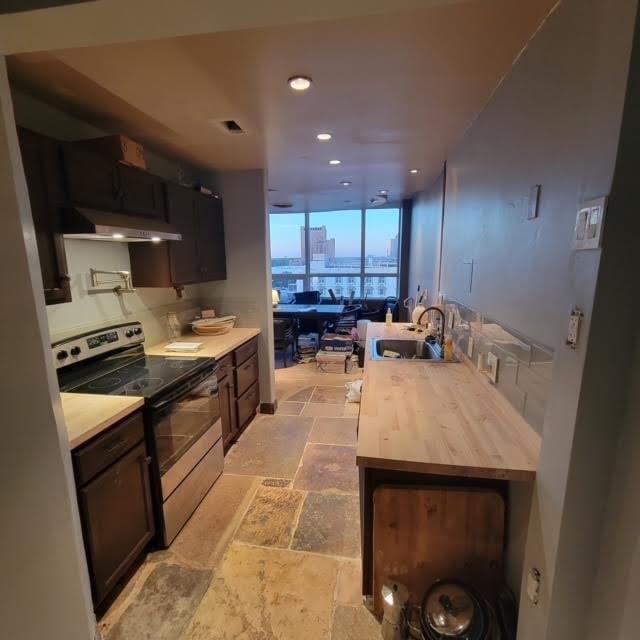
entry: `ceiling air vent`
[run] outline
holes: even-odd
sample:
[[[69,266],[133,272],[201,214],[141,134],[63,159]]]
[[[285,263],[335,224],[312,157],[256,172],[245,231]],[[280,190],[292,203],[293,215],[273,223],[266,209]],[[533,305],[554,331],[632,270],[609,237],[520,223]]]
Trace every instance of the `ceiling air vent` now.
[[[225,131],[232,134],[244,134],[245,132],[235,120],[223,120],[220,124]]]

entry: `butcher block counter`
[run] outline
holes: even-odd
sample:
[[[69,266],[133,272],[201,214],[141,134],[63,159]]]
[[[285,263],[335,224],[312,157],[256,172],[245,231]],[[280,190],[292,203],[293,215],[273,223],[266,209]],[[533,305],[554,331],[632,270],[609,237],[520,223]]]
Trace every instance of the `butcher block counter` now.
[[[219,359],[235,350],[238,347],[260,334],[260,330],[256,328],[232,328],[228,333],[218,336],[201,336],[193,334],[184,335],[179,338],[179,342],[201,342],[203,346],[200,350],[189,354],[172,352],[165,349],[169,342],[164,342],[144,350],[149,355],[172,356],[179,356],[192,355],[198,357],[211,357]]]
[[[70,449],[74,449],[118,422],[144,405],[144,398],[140,397],[74,393],[61,393],[62,406],[69,439]]]
[[[454,363],[413,362],[371,359],[371,338],[424,340],[424,334],[407,331],[406,325],[373,323],[368,326],[363,391],[361,401],[358,431],[357,466],[437,475],[523,481],[532,481],[535,477],[541,439],[531,426],[469,361]]]

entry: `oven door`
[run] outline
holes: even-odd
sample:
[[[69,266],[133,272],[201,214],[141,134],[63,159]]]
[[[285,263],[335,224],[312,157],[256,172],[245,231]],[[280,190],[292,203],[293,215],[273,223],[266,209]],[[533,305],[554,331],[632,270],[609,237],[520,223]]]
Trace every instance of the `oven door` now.
[[[163,500],[167,499],[221,437],[221,413],[215,369],[201,373],[160,400],[151,405],[151,420],[162,490]]]

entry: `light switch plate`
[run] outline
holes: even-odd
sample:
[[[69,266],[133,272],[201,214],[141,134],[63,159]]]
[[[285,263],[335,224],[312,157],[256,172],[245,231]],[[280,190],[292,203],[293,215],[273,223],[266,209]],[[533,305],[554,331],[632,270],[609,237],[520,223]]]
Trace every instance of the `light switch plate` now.
[[[499,359],[494,353],[490,352],[487,355],[487,367],[486,372],[488,376],[494,384],[497,382],[498,373],[499,365]]]
[[[473,356],[473,352],[474,340],[471,334],[468,338],[467,349],[467,356],[471,359]]]
[[[606,205],[606,197],[596,199],[584,202],[580,207],[577,213],[574,234],[574,246],[575,250],[582,250],[597,249],[601,247],[602,235],[604,224]]]

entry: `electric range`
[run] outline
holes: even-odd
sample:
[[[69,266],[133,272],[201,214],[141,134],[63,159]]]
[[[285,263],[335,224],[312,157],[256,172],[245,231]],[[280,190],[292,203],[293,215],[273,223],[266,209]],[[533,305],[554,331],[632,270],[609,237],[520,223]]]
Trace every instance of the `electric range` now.
[[[222,472],[223,466],[221,415],[216,374],[217,366],[216,359],[189,355],[151,356],[144,353],[144,330],[139,322],[108,326],[98,331],[81,334],[53,344],[52,349],[61,391],[75,393],[137,396],[145,399],[144,413],[145,429],[148,452],[151,457],[151,475],[157,524],[163,546],[169,545]]]

